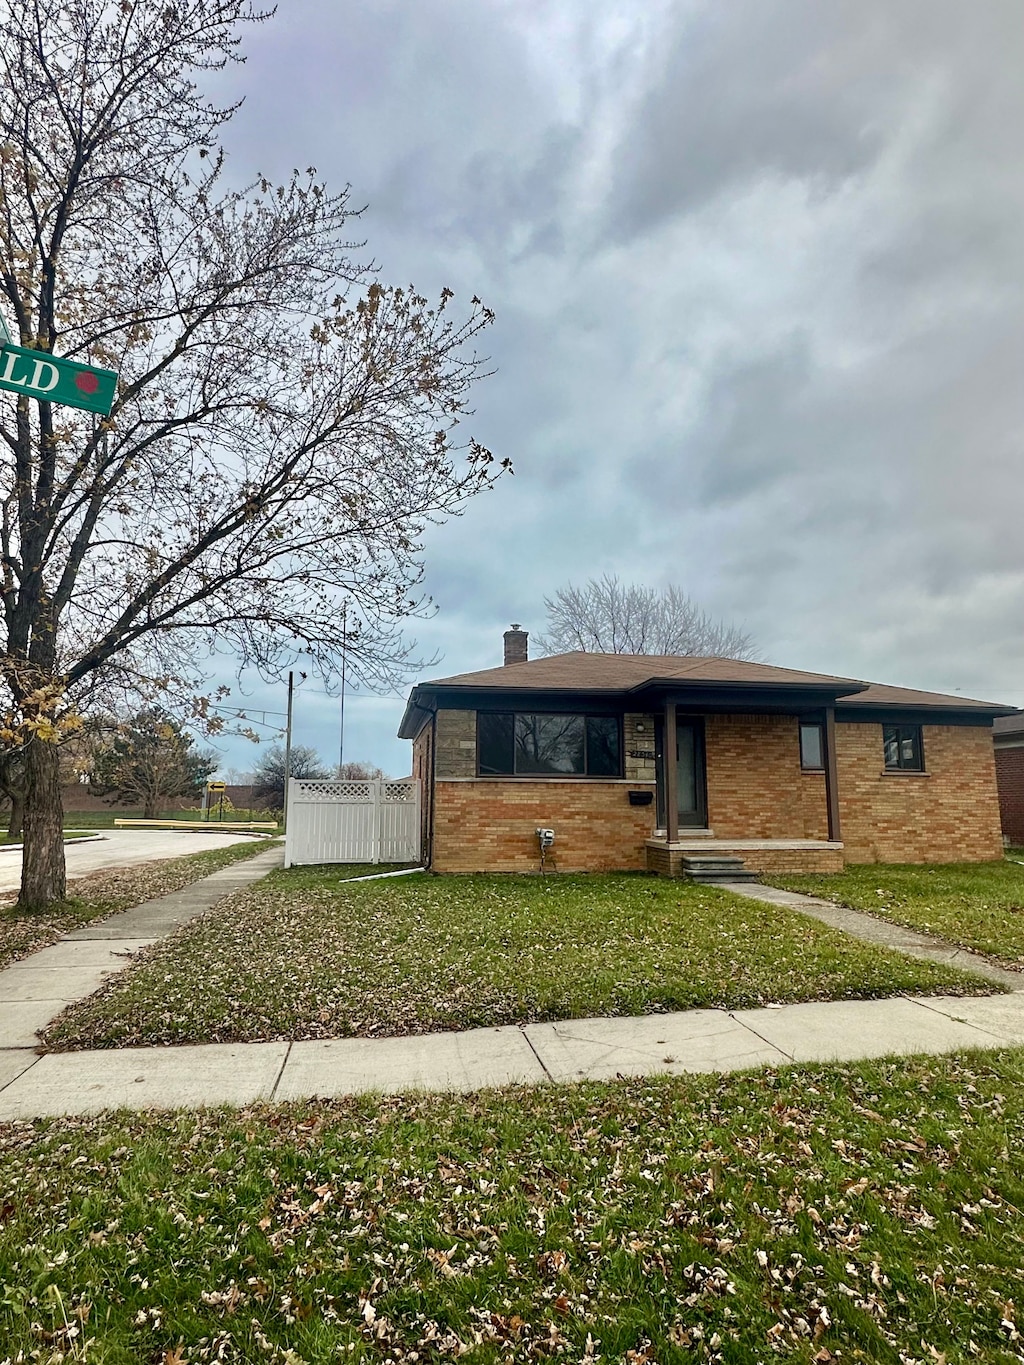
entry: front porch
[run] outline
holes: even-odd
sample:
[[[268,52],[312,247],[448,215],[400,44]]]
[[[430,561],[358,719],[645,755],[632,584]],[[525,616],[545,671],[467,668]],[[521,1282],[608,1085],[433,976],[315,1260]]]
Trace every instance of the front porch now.
[[[656,784],[656,826],[644,846],[645,868],[660,875],[706,882],[786,874],[841,872],[845,864],[839,809],[834,707],[820,704],[823,699],[796,695],[773,702],[752,696],[741,709],[683,704],[673,689],[667,689],[662,712],[654,714]]]
[[[808,873],[842,872],[844,866],[843,843],[839,841],[807,839],[719,839],[710,834],[694,835],[689,833],[670,841],[666,836],[657,834],[645,843],[647,870],[663,876],[678,878],[683,875],[683,859],[692,856],[741,857],[746,868],[759,874]]]

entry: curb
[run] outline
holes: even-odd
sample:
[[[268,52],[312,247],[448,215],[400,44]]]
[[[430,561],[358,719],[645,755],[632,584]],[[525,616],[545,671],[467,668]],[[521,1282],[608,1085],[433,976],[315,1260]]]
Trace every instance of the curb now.
[[[105,840],[107,836],[103,834],[96,834],[72,839],[64,838],[63,843],[64,847]],[[0,845],[0,853],[22,851],[24,847],[23,843]]]

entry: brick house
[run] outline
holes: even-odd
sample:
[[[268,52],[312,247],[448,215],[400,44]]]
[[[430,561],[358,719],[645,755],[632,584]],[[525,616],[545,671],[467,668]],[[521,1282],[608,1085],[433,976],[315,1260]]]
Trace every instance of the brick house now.
[[[758,872],[839,870],[846,863],[988,860],[1003,856],[991,726],[1013,707],[728,659],[573,653],[529,661],[525,631],[506,631],[504,666],[418,684],[410,695],[398,735],[413,741],[413,773],[423,784],[423,858],[436,872],[531,871],[540,865],[539,828],[551,828],[556,836],[545,866],[566,870],[648,869],[677,876],[683,856],[696,853],[737,856]]]
[[[1024,846],[1024,713],[995,719],[993,730],[997,783],[1003,836],[1012,844]]]

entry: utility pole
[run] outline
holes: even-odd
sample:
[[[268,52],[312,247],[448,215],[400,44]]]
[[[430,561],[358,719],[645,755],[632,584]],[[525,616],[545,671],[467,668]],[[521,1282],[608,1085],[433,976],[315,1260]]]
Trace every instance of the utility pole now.
[[[292,738],[293,695],[293,672],[289,670],[288,679],[287,710],[284,767],[284,800],[283,823],[284,829],[287,830],[287,807],[291,765],[290,761]]]
[[[338,773],[339,780],[343,777],[344,751],[345,699],[347,652],[347,604],[343,604],[343,619],[342,626],[343,630],[341,670],[340,721],[339,762]]]

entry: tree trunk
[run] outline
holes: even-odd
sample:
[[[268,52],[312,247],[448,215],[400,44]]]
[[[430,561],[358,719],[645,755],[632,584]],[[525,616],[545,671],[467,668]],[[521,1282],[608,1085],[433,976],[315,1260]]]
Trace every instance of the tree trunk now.
[[[13,839],[21,837],[23,830],[25,804],[24,797],[11,795],[11,810],[8,825],[8,836]]]
[[[25,791],[24,846],[21,891],[18,904],[21,909],[40,910],[66,898],[66,880],[63,835],[63,813],[59,774],[59,752],[56,745],[35,740],[25,749]]]
[[[144,799],[144,818],[148,820],[154,820],[158,818],[157,797],[148,797]]]

